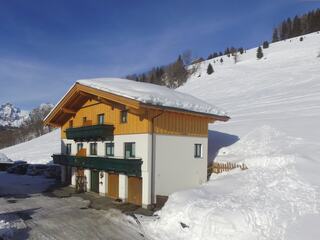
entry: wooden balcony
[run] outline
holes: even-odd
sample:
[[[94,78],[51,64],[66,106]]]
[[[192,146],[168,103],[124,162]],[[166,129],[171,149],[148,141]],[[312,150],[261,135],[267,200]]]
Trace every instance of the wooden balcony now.
[[[103,141],[107,140],[109,141],[113,141],[114,137],[114,127],[115,126],[111,125],[101,124],[103,125],[90,125],[81,127],[71,128],[66,129],[66,135],[67,139],[71,139],[77,141],[96,141],[100,140]]]
[[[86,168],[91,169],[95,169],[103,171],[114,172],[119,173],[123,173],[130,176],[136,176],[141,177],[141,170],[142,160],[136,158],[132,159],[128,159],[113,157],[88,156],[84,157],[80,156],[67,155],[59,154],[54,154],[52,157],[55,164],[67,165],[68,166]]]

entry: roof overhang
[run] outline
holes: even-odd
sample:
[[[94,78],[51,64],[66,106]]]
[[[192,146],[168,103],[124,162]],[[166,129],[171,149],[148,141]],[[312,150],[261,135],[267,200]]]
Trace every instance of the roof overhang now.
[[[84,103],[91,99],[120,108],[128,108],[133,109],[133,112],[140,112],[135,110],[148,109],[152,109],[164,111],[178,112],[180,113],[189,114],[201,117],[205,117],[212,121],[228,121],[231,117],[191,111],[178,108],[156,105],[149,104],[140,102],[134,99],[129,98],[94,88],[80,84],[81,83],[75,83],[62,98],[45,118],[43,123],[46,125],[50,125],[56,127],[60,127],[72,117],[82,107]]]

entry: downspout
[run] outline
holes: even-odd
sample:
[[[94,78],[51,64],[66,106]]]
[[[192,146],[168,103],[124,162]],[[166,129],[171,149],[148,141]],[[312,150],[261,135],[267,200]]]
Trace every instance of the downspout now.
[[[154,204],[155,194],[155,158],[154,141],[155,143],[154,136],[154,120],[160,116],[164,113],[163,109],[162,112],[158,114],[151,119],[152,126],[152,130],[151,132],[152,136],[151,143],[151,204]]]

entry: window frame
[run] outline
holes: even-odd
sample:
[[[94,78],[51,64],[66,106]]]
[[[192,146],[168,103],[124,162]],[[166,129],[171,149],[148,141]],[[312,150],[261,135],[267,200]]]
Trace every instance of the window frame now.
[[[90,144],[90,155],[93,156],[97,156],[98,150],[98,144],[95,142],[91,143]],[[96,152],[93,151],[94,149],[95,151]],[[94,148],[92,147],[95,146]]]
[[[67,143],[66,146],[66,150],[65,151],[66,155],[71,155],[72,153],[72,144],[71,143]]]
[[[135,158],[136,156],[136,143],[134,142],[125,142],[124,145],[124,158],[126,159],[131,158]],[[128,158],[126,154],[127,146],[131,146],[130,152],[130,156]]]
[[[97,124],[99,125],[103,125],[105,122],[105,114],[103,113],[99,114],[97,116]],[[101,122],[100,123],[100,118],[101,116],[103,121]]]
[[[82,120],[82,125],[85,126],[87,121],[87,117],[83,117]]]
[[[82,148],[83,150],[83,143],[81,142],[82,143],[77,143],[77,153],[79,153]],[[78,147],[81,145],[81,148]]]
[[[121,110],[120,113],[120,123],[123,124],[127,123],[128,121],[128,110]],[[124,119],[125,116],[125,121]]]
[[[105,143],[105,155],[108,156],[113,157],[114,155],[114,143],[112,142],[109,142]],[[111,146],[111,152],[109,155],[108,152],[108,146]]]
[[[200,159],[198,158],[203,158],[203,144],[197,143],[195,143],[194,146],[194,158]]]

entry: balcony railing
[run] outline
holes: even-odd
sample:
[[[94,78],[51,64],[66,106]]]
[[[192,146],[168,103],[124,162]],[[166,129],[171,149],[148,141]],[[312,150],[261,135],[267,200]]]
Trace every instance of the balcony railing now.
[[[114,125],[109,125],[103,124],[101,125],[84,126],[82,127],[70,128],[66,129],[66,135],[67,139],[72,139],[76,141],[89,141],[106,140],[113,141],[114,135],[113,130],[114,132]]]
[[[55,154],[51,157],[53,157],[53,162],[56,164],[66,165],[69,166],[85,168],[94,169],[105,171],[110,171],[119,173],[123,173],[127,175],[141,177],[141,170],[142,160],[134,158],[135,159],[128,159],[112,157],[89,156],[87,157],[68,155],[59,154]]]

